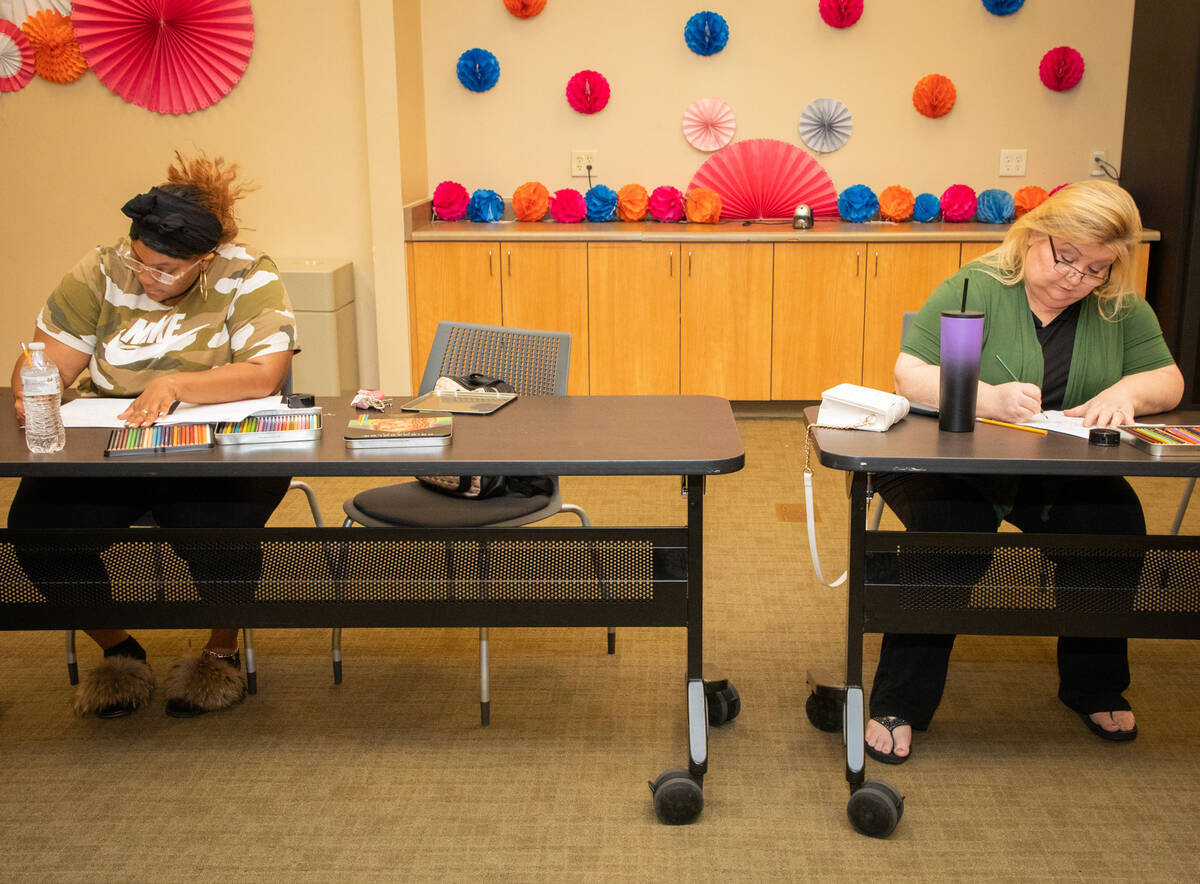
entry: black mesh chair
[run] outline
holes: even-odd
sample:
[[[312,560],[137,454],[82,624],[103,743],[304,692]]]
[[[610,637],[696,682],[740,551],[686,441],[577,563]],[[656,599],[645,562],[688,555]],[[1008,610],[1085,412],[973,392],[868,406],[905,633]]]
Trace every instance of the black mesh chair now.
[[[568,333],[479,325],[444,321],[439,324],[418,392],[430,392],[440,376],[465,377],[475,372],[504,380],[522,397],[566,395],[568,378],[570,337]],[[586,528],[592,523],[582,508],[562,502],[557,478],[553,480],[553,492],[529,497],[510,495],[481,499],[466,499],[443,494],[415,481],[369,489],[344,502],[345,526],[432,528],[520,527],[566,512],[574,513]],[[488,627],[480,627],[481,721],[486,726],[490,718],[488,678]],[[341,629],[333,629],[334,681],[341,682]],[[609,627],[609,654],[614,651],[615,631]]]

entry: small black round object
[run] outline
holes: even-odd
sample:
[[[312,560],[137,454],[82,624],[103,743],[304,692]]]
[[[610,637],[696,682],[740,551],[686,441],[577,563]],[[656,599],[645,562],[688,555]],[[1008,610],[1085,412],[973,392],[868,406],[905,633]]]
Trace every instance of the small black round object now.
[[[1089,436],[1089,444],[1097,446],[1108,447],[1117,446],[1120,442],[1120,434],[1118,430],[1111,428],[1095,428],[1090,431]]]
[[[312,408],[315,404],[315,396],[311,394],[297,393],[293,393],[287,395],[287,408]]]

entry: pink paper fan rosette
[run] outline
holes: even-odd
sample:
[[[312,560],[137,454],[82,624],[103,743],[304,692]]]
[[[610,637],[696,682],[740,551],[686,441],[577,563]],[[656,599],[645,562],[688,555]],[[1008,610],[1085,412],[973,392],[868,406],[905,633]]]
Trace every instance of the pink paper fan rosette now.
[[[432,205],[437,219],[445,221],[457,221],[465,217],[469,201],[469,194],[463,185],[454,181],[449,180],[441,182],[435,189],[432,199]]]
[[[663,185],[655,188],[650,196],[648,206],[651,217],[658,221],[665,222],[673,222],[678,221],[684,217],[685,209],[683,194],[680,190],[672,186]]]
[[[1056,91],[1066,91],[1072,89],[1080,82],[1084,72],[1084,60],[1079,52],[1069,46],[1059,46],[1048,51],[1043,57],[1039,65],[1039,75],[1042,82],[1047,88]]]
[[[856,23],[862,15],[863,9],[863,0],[820,0],[819,5],[820,14],[825,23],[835,28],[846,28]]]
[[[726,103],[714,98],[703,98],[690,105],[683,115],[682,128],[684,136],[693,147],[705,151],[713,151],[725,146],[732,139],[736,124],[735,115]]]
[[[970,220],[975,214],[977,200],[975,192],[971,187],[961,184],[948,186],[940,198],[943,220],[949,222],[965,222]]]
[[[566,97],[571,107],[579,113],[588,114],[597,113],[607,105],[610,97],[610,86],[605,77],[598,72],[590,70],[582,70],[571,77],[566,88]]]
[[[19,27],[5,19],[0,19],[0,91],[11,92],[22,89],[33,79],[35,72],[35,55],[29,40]]]
[[[126,101],[156,112],[175,114],[190,113],[214,104],[232,90],[247,68],[254,40],[254,21],[249,0],[73,0],[71,18],[81,52],[104,85]]]
[[[561,223],[580,223],[587,215],[586,202],[583,196],[578,190],[567,188],[558,190],[550,197],[550,213],[554,220]]]
[[[837,193],[828,174],[812,156],[795,145],[775,139],[749,139],[734,142],[707,158],[694,175],[687,189],[703,187],[716,191],[722,202],[722,218],[727,220],[760,219],[792,219],[796,206],[802,203],[812,207],[814,219],[838,219]]]

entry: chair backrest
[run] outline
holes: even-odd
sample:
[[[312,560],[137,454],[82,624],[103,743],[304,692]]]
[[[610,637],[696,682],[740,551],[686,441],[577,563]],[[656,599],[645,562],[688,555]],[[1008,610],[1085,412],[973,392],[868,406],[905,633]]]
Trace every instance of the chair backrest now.
[[[441,321],[438,326],[419,390],[421,394],[430,391],[440,376],[465,377],[472,373],[480,373],[501,379],[509,383],[519,396],[542,396],[565,395],[567,391],[570,347],[570,333]]]

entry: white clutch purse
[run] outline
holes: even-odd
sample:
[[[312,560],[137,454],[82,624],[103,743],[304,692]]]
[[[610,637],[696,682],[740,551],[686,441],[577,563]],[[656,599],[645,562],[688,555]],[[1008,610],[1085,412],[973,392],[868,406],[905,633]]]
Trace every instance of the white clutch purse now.
[[[880,432],[885,431],[909,413],[909,401],[902,396],[853,384],[843,383],[824,391],[818,413],[817,424],[821,426],[841,428],[852,428]]]

